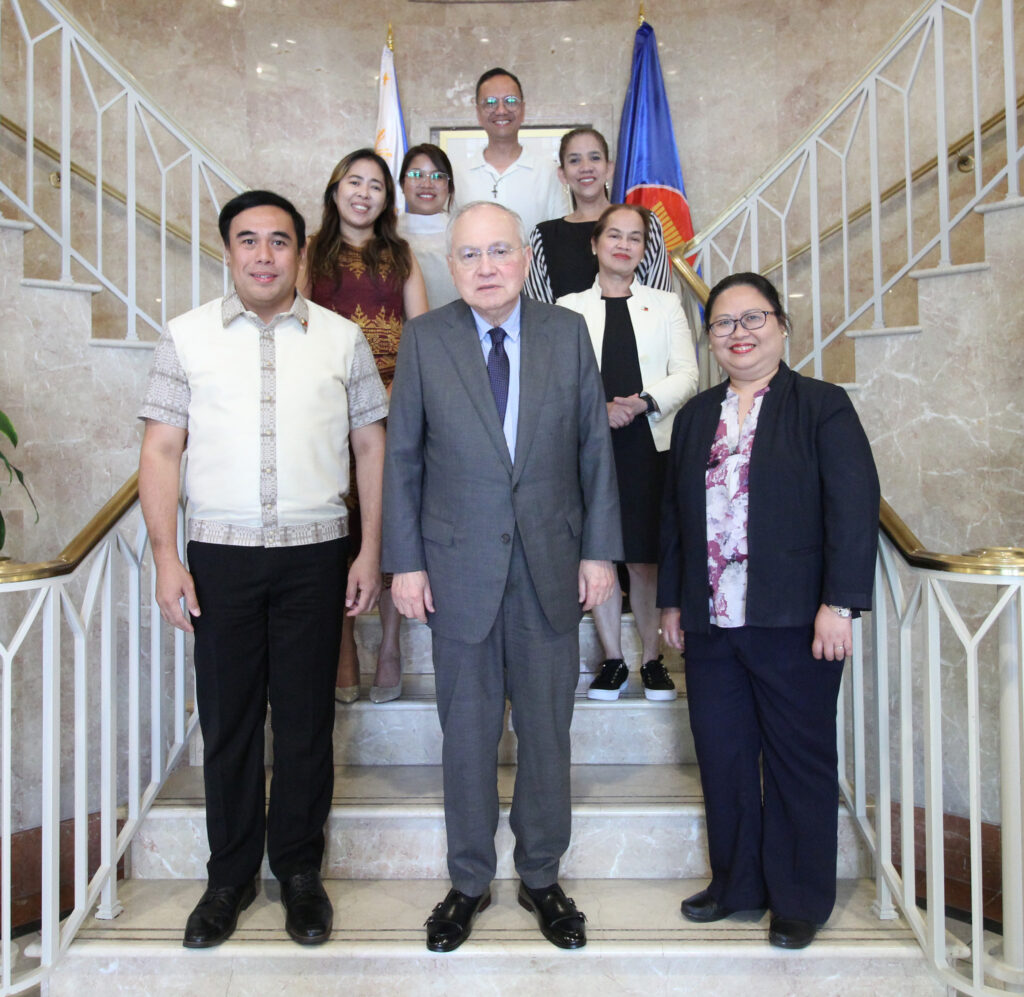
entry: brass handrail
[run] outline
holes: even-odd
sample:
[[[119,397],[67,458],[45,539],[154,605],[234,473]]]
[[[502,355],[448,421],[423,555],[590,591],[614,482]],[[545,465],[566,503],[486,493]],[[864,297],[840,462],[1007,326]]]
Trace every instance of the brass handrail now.
[[[850,213],[845,220],[840,219],[821,231],[818,242],[822,243],[843,230],[844,224],[853,224],[871,211],[871,202],[867,202]],[[948,147],[947,160],[957,155],[974,143],[973,131],[962,136]],[[696,244],[704,237],[699,233],[681,247],[672,252],[673,261],[693,255]],[[911,173],[910,181],[916,182],[938,167],[938,156],[934,156]],[[981,123],[980,131],[983,136],[1005,121],[1005,108]],[[884,204],[907,187],[906,180],[899,180],[882,192],[879,203]],[[785,258],[787,263],[791,262],[810,251],[813,242],[808,241],[794,248]],[[734,210],[735,204],[707,227],[705,231],[713,230]],[[761,274],[769,274],[782,266],[783,260],[779,259],[761,270]],[[1024,108],[1024,94],[1017,98],[1016,106],[1018,113]]]
[[[880,528],[897,549],[904,560],[913,567],[944,572],[1014,577],[1024,576],[1024,548],[993,547],[957,554],[928,551],[883,497],[880,509]],[[78,567],[113,526],[138,501],[138,474],[136,471],[54,560],[30,563],[0,562],[0,583],[35,581],[69,574]]]
[[[1024,548],[1002,547],[986,548],[957,555],[934,552],[925,549],[922,543],[886,501],[882,498],[880,512],[880,528],[899,551],[904,560],[913,567],[956,573],[1015,576],[1024,576]],[[702,304],[706,304],[709,292],[708,285],[690,266],[683,256],[673,253],[672,260],[674,267]]]
[[[736,212],[759,188],[764,181],[778,168],[778,164],[787,161],[815,137],[825,123],[842,108],[845,104],[870,77],[874,71],[888,59],[917,27],[922,18],[932,6],[933,0],[923,0],[921,6],[909,16],[885,50],[873,60],[857,80],[848,87],[825,113],[770,167],[761,173],[718,217],[715,221],[694,235],[682,250],[692,252],[688,247],[697,245],[705,238],[705,234],[715,228],[721,221]]]
[[[95,548],[121,517],[127,513],[138,500],[138,472],[136,471],[92,518],[89,522],[54,560],[30,563],[0,562],[0,583],[34,581],[71,574]]]
[[[957,555],[929,551],[883,498],[880,510],[880,527],[908,564],[915,567],[954,573],[1014,576],[1024,576],[1024,548],[994,547]],[[0,583],[30,581],[67,574],[73,571],[95,547],[113,525],[138,500],[138,476],[136,471],[55,560],[23,564],[0,562]],[[673,266],[701,302],[706,303],[710,288],[706,283],[687,263],[684,250],[676,250],[671,255]],[[1024,96],[1018,100],[1018,108],[1024,106]]]
[[[59,151],[37,137],[33,139],[33,146],[36,151],[59,163],[61,158]],[[0,113],[0,126],[9,131],[22,141],[27,141],[27,133],[24,128]],[[72,160],[70,164],[70,172],[95,187],[97,183],[97,176]],[[103,181],[101,187],[103,194],[123,205],[127,206],[127,196],[121,191],[111,185],[107,181]],[[167,232],[185,242],[191,242],[191,235],[187,230],[173,222],[165,221],[164,226]],[[136,203],[136,213],[153,224],[159,226],[161,222],[160,215],[144,205]],[[199,246],[201,253],[219,262],[223,261],[223,251],[200,241]]]
[[[700,275],[690,266],[686,258],[679,251],[674,251],[670,257],[674,268],[700,302],[702,306],[706,303],[710,293],[710,288]]]
[[[957,555],[933,552],[925,549],[917,537],[883,497],[880,512],[880,527],[908,564],[917,568],[956,573],[1013,576],[1024,576],[1024,548],[1010,547],[992,547],[973,550]]]

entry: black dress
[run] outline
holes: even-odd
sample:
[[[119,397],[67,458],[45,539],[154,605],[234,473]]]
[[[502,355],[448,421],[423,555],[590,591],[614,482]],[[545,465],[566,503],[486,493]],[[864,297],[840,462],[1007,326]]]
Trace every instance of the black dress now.
[[[591,248],[591,237],[596,221],[568,222],[563,217],[541,222],[537,227],[543,241],[546,266],[553,299],[572,293],[584,291],[593,286],[598,270],[597,260]]]
[[[625,562],[657,564],[659,539],[659,513],[668,454],[657,452],[648,419],[640,414],[629,425],[611,430],[619,493]],[[643,391],[636,341],[628,309],[628,297],[605,298],[605,325],[600,366],[607,401]]]

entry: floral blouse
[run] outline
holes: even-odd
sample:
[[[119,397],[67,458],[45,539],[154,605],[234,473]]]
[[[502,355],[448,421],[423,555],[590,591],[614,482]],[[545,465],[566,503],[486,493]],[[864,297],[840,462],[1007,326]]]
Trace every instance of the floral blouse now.
[[[767,385],[755,394],[752,406],[742,425],[738,424],[739,395],[729,387],[723,401],[720,420],[711,448],[705,477],[706,491],[706,523],[708,571],[710,587],[710,622],[717,627],[732,628],[744,626],[747,585],[749,474],[749,466],[762,400],[769,389]]]

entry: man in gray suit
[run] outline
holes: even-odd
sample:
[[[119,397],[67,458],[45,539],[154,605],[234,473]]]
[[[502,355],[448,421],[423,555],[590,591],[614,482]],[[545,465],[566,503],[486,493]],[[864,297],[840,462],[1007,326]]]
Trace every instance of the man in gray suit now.
[[[585,324],[577,314],[520,297],[530,261],[530,248],[519,216],[500,205],[477,201],[462,208],[448,226],[449,265],[461,299],[411,321],[403,330],[390,406],[385,474],[383,569],[395,573],[392,594],[401,614],[430,624],[441,728],[450,891],[427,920],[427,948],[451,952],[468,937],[476,915],[488,906],[496,862],[494,839],[498,821],[497,752],[507,695],[518,740],[517,775],[510,816],[521,905],[535,914],[544,936],[563,949],[585,945],[584,917],[557,884],[558,866],[570,837],[569,732],[579,671],[578,624],[582,613],[605,600],[616,582],[611,562],[622,557],[617,490],[603,388]]]

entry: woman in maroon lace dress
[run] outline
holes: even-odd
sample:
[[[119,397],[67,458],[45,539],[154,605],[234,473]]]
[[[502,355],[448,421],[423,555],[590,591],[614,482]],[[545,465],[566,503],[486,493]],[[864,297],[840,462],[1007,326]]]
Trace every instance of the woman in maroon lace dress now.
[[[343,158],[334,169],[323,196],[323,214],[320,228],[309,244],[302,290],[309,299],[357,323],[368,341],[386,388],[390,391],[403,321],[427,311],[427,299],[421,272],[408,243],[397,234],[394,182],[385,161],[370,149],[359,149]],[[401,694],[401,665],[399,645],[400,618],[395,609],[386,579],[380,602],[382,640],[370,697],[375,702],[388,702]],[[359,671],[351,617],[345,617],[335,697],[342,703],[352,703],[359,696]],[[354,508],[352,520],[355,525],[358,510]],[[357,546],[358,536],[353,536],[353,547]],[[355,496],[354,482],[349,496]]]

